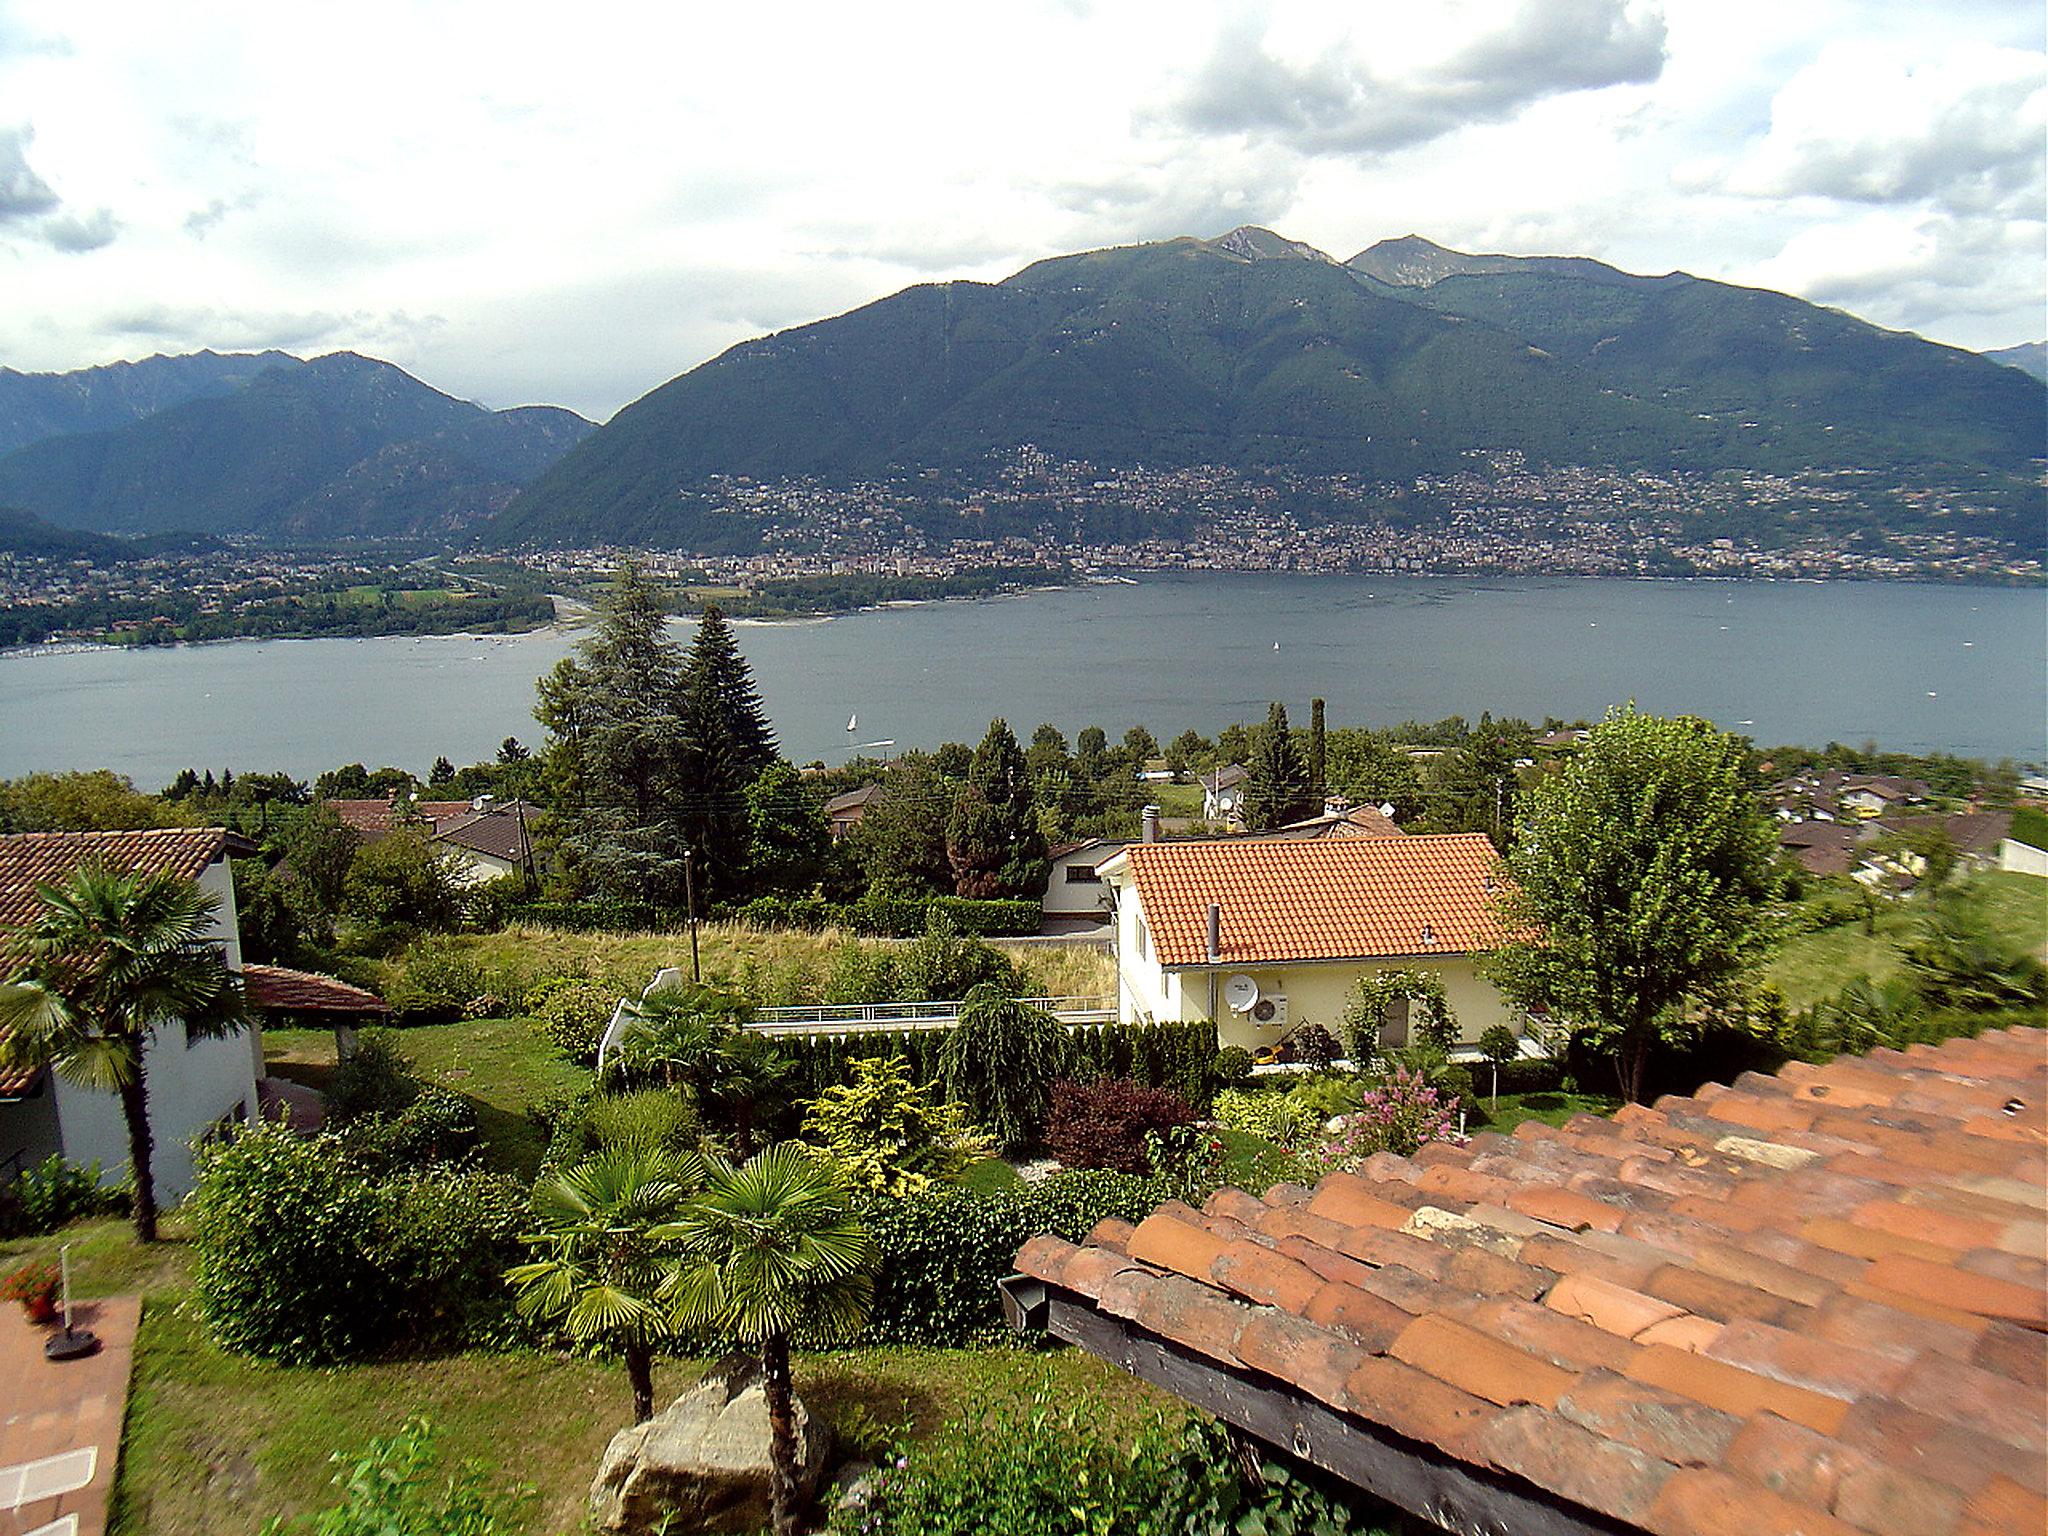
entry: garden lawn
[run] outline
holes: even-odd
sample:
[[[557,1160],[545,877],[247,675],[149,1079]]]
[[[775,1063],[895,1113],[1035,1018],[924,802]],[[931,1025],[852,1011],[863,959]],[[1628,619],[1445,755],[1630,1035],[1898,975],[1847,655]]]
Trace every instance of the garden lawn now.
[[[82,1223],[55,1237],[0,1243],[0,1267],[54,1255],[60,1242],[71,1242],[76,1292],[87,1297],[141,1290],[146,1297],[111,1527],[114,1536],[253,1536],[270,1515],[294,1515],[332,1504],[330,1455],[354,1451],[418,1414],[435,1423],[446,1466],[473,1459],[486,1467],[488,1485],[508,1502],[523,1484],[535,1495],[516,1504],[507,1530],[534,1536],[576,1529],[604,1446],[630,1415],[630,1394],[622,1369],[610,1363],[539,1353],[471,1354],[326,1368],[281,1367],[232,1354],[213,1344],[185,1285],[190,1255],[173,1216],[165,1224],[171,1239],[145,1250],[118,1220]],[[975,1350],[877,1349],[799,1356],[796,1382],[806,1401],[851,1446],[878,1452],[892,1439],[925,1440],[989,1401],[1044,1395],[1114,1432],[1132,1430],[1150,1413],[1181,1414],[1176,1402],[1080,1350],[1044,1352],[1006,1346]],[[657,1402],[669,1401],[701,1373],[703,1361],[668,1361],[656,1366]]]
[[[1516,1095],[1503,1093],[1496,1101],[1484,1093],[1484,1067],[1474,1067],[1478,1089],[1467,1126],[1469,1132],[1489,1131],[1510,1135],[1524,1121],[1536,1121],[1560,1127],[1577,1114],[1612,1115],[1623,1102],[1617,1097],[1579,1093],[1543,1092]]]
[[[393,1031],[395,1042],[425,1079],[463,1096],[475,1106],[487,1166],[529,1178],[536,1172],[545,1149],[545,1135],[527,1113],[534,1102],[586,1086],[592,1074],[562,1057],[527,1018],[518,1017],[415,1026]],[[265,1029],[263,1038],[267,1071],[323,1090],[336,1060],[333,1033],[325,1030]]]
[[[1861,974],[1880,984],[1897,975],[1903,966],[1897,947],[1911,937],[1924,909],[1924,897],[1879,903],[1874,933],[1867,933],[1861,921],[1792,936],[1780,948],[1766,967],[1766,978],[1782,991],[1789,1007],[1797,1010],[1837,995],[1845,984]],[[1983,895],[1994,932],[2038,957],[2048,958],[2048,888],[2038,877],[1991,870],[1970,878]]]

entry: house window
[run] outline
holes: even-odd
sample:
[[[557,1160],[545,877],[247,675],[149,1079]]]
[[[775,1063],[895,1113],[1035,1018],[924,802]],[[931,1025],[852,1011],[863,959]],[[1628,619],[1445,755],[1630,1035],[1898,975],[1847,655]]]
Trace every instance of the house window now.
[[[1149,938],[1147,926],[1141,914],[1135,921],[1135,932],[1138,957],[1141,961],[1149,960]]]
[[[1100,877],[1093,866],[1071,864],[1065,868],[1065,881],[1069,884],[1101,884]]]

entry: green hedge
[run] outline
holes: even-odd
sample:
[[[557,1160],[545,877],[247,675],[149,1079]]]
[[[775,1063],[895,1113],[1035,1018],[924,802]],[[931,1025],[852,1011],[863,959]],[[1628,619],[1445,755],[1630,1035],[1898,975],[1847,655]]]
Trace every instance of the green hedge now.
[[[666,923],[652,907],[597,901],[575,902],[532,902],[503,908],[503,922],[578,932],[642,932],[672,925],[679,920],[671,917]]]
[[[756,928],[788,928],[810,931],[838,928],[873,937],[915,937],[926,932],[932,916],[943,916],[959,933],[983,937],[1033,935],[1040,929],[1041,909],[1039,902],[1021,899],[979,900],[948,896],[911,898],[889,897],[868,893],[853,903],[837,903],[818,896],[795,897],[772,895],[759,897],[737,908],[733,916]]]
[[[1015,1254],[1032,1236],[1049,1231],[1077,1243],[1104,1217],[1138,1221],[1173,1194],[1165,1180],[1103,1171],[1074,1171],[1055,1174],[1037,1184],[981,1193],[956,1188],[877,1203],[866,1214],[881,1259],[874,1299],[863,1343],[958,1347],[991,1336],[1002,1325],[996,1281],[1013,1271]]]
[[[1560,1090],[1564,1070],[1562,1062],[1554,1060],[1528,1060],[1524,1059],[1503,1064],[1499,1067],[1498,1090],[1500,1094],[1520,1094],[1553,1092]],[[1494,1066],[1483,1060],[1467,1064],[1475,1089],[1483,1095],[1494,1092]]]
[[[1217,1052],[1213,1027],[1202,1021],[1178,1021],[1153,1025],[1076,1026],[1069,1031],[1075,1058],[1073,1075],[1079,1078],[1118,1077],[1177,1092],[1199,1111],[1205,1112],[1217,1087],[1215,1071]],[[778,1049],[795,1064],[791,1092],[799,1099],[815,1098],[823,1089],[849,1081],[851,1060],[901,1054],[910,1064],[913,1077],[923,1083],[939,1076],[938,1058],[947,1030],[928,1029],[777,1038]]]

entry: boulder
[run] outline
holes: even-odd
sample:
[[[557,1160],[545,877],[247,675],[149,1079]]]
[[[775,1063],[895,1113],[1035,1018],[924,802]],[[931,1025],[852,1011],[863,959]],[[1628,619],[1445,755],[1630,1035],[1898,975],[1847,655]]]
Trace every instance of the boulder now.
[[[649,1421],[621,1431],[610,1441],[589,1497],[594,1528],[614,1536],[635,1536],[662,1531],[755,1531],[768,1524],[770,1504],[770,1440],[764,1381],[758,1360],[737,1355],[715,1365],[700,1382]],[[793,1405],[798,1455],[797,1494],[805,1504],[814,1496],[828,1459],[829,1433],[797,1399]]]

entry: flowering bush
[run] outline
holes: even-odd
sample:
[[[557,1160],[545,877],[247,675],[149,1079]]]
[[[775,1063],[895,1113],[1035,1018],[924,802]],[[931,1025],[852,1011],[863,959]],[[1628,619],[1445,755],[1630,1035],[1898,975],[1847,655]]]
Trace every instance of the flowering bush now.
[[[1364,1092],[1359,1110],[1342,1118],[1337,1129],[1327,1133],[1303,1156],[1316,1175],[1354,1167],[1381,1150],[1409,1156],[1427,1142],[1464,1140],[1457,1127],[1458,1099],[1443,1094],[1418,1074],[1397,1067],[1376,1087]]]
[[[60,1277],[56,1267],[45,1262],[32,1261],[17,1268],[0,1280],[0,1300],[19,1302],[32,1321],[46,1321],[53,1316]]]

